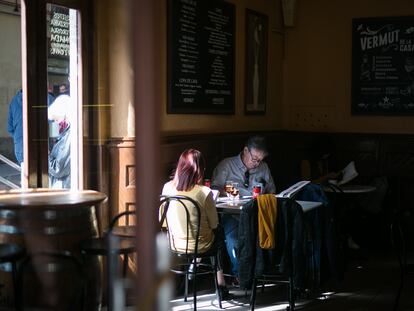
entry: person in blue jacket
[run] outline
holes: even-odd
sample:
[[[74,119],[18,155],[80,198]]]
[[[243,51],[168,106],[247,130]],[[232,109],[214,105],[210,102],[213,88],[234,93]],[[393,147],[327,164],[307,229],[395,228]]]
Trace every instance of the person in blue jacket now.
[[[7,126],[7,130],[13,138],[14,142],[14,150],[16,159],[20,165],[23,161],[23,128],[22,109],[23,111],[22,104],[22,90],[20,89],[12,99],[9,106],[8,122]],[[54,97],[50,94],[48,94],[48,107],[54,102]]]
[[[10,134],[13,138],[14,142],[14,150],[16,159],[20,165],[23,161],[23,133],[22,110],[22,90],[19,90],[15,96],[12,99],[9,106],[8,122],[7,129]]]

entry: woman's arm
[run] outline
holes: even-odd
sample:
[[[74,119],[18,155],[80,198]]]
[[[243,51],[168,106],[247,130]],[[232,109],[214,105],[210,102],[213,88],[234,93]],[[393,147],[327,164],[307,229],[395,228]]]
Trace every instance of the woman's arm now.
[[[209,223],[209,227],[213,230],[214,229],[218,226],[218,217],[217,210],[214,203],[212,192],[210,191],[206,198],[204,206],[207,217],[208,223]]]

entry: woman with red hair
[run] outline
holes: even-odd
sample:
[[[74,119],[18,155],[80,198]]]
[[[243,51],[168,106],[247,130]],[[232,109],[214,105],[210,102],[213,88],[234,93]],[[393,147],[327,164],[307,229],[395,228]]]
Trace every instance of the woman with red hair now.
[[[221,226],[219,226],[217,213],[211,189],[203,185],[205,165],[205,161],[200,151],[193,149],[187,149],[181,154],[174,174],[171,181],[167,182],[163,188],[162,194],[169,196],[181,195],[189,197],[197,202],[200,208],[200,228],[198,246],[198,252],[203,253],[209,250],[213,247],[221,249],[224,245],[224,234]],[[173,209],[169,208],[167,215],[167,220],[174,237],[174,247],[179,251],[185,251],[187,241],[186,230],[187,222],[186,218],[179,215],[184,211],[181,209]],[[225,286],[225,282],[222,270],[217,272],[218,280],[222,293],[222,298],[228,297],[228,292]],[[196,215],[194,213],[189,216],[192,223],[196,223]],[[188,245],[194,245],[190,239]]]

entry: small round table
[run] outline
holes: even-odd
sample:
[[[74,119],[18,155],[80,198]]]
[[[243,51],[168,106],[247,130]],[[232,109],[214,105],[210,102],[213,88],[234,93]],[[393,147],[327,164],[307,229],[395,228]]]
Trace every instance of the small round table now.
[[[335,199],[340,199],[340,204],[336,204],[335,212],[339,235],[342,244],[344,265],[347,259],[346,250],[347,246],[348,248],[347,241],[349,244],[349,239],[355,244],[349,232],[351,227],[352,227],[351,222],[352,219],[350,215],[355,208],[355,206],[360,198],[372,192],[376,191],[376,187],[371,185],[347,185],[347,184],[338,186],[334,184],[332,185],[324,185],[323,190],[327,193],[337,196]],[[354,247],[359,247],[356,243]]]
[[[333,187],[327,186],[323,186],[323,190],[326,192],[331,192],[349,194],[361,194],[368,193],[372,192],[376,190],[376,186],[366,185],[340,185],[342,186],[333,185]],[[337,187],[337,191],[335,190]]]
[[[98,236],[96,207],[108,197],[104,193],[88,190],[79,191],[39,189],[22,190],[0,191],[0,243],[13,243],[23,246],[29,256],[41,252],[69,252],[80,260],[79,244],[82,240]],[[101,268],[99,260],[85,262],[85,269],[87,276],[87,294],[86,310],[98,310],[100,303],[100,282],[99,278]],[[11,284],[6,283],[1,292],[11,294]],[[13,301],[14,297],[7,297],[3,301]],[[30,288],[23,288],[23,292],[30,293]],[[36,282],[42,286],[42,279],[38,278]],[[35,297],[29,297],[29,301],[38,299]],[[45,297],[50,293],[43,292]],[[33,278],[36,278],[34,273]]]

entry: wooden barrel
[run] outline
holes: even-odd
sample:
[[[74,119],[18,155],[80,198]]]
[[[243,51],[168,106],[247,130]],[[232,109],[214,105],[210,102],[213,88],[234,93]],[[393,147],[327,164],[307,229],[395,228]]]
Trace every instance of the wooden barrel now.
[[[99,258],[95,257],[82,258],[79,247],[82,240],[98,236],[98,228],[95,205],[105,198],[104,194],[98,198],[80,196],[70,192],[60,192],[52,194],[48,193],[43,197],[39,193],[32,197],[25,195],[26,200],[19,200],[18,204],[8,202],[4,204],[0,193],[0,243],[16,243],[25,247],[29,256],[41,252],[69,252],[82,262],[86,277],[86,310],[99,310],[102,296],[101,286],[102,264]],[[61,297],[66,292],[72,292],[68,289],[72,284],[65,284],[58,279],[58,272],[54,276],[50,272],[46,278],[43,268],[40,264],[32,270],[25,270],[24,278],[31,280],[23,283],[24,305],[30,307],[51,307],[57,310],[59,306],[50,305],[49,297]],[[0,307],[13,305],[14,294],[12,288],[10,273],[1,272],[1,282],[6,284],[0,292]],[[61,302],[66,299],[56,299]],[[49,292],[55,290],[56,294]]]

